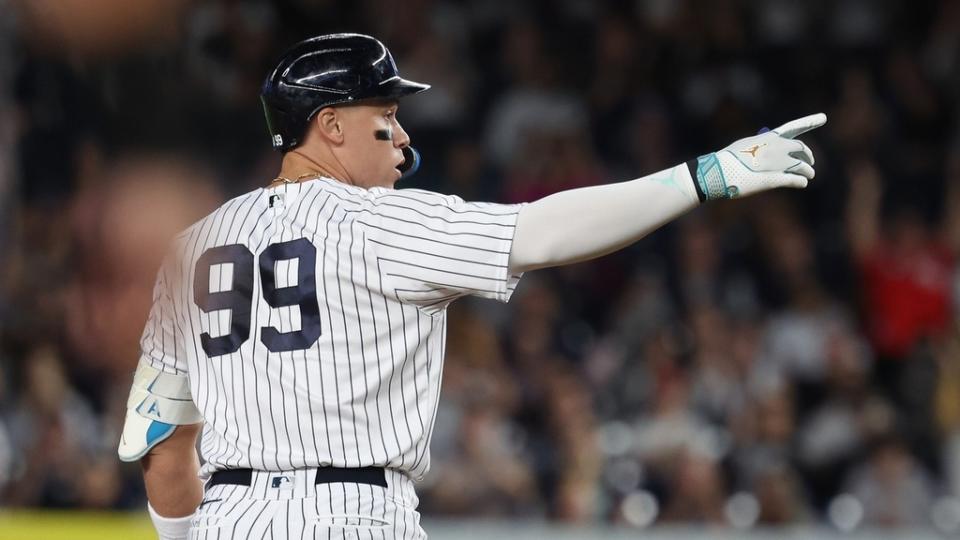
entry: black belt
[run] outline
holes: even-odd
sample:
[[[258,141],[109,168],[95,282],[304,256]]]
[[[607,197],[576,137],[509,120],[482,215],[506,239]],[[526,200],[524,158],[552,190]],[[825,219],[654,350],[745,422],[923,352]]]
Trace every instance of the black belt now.
[[[385,471],[382,467],[343,468],[324,467],[316,469],[315,484],[340,483],[356,483],[387,487]],[[214,472],[207,483],[206,488],[223,484],[250,486],[253,473],[253,469],[229,469]],[[283,472],[276,472],[276,476],[282,476]]]

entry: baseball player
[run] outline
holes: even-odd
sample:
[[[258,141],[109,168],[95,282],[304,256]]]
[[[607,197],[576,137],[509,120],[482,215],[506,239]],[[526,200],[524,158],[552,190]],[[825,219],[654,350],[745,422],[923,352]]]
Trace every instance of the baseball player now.
[[[413,483],[430,469],[429,445],[437,406],[444,356],[447,305],[471,294],[507,302],[524,271],[588,260],[629,245],[666,222],[706,201],[739,197],[782,186],[803,188],[814,175],[813,154],[796,136],[826,123],[824,114],[808,116],[663,171],[630,181],[557,193],[529,204],[512,205],[466,202],[457,197],[413,189],[394,189],[395,182],[416,170],[420,159],[396,117],[400,98],[430,87],[401,78],[390,52],[374,37],[337,33],[308,39],[289,50],[263,84],[262,98],[274,148],[284,153],[280,173],[263,187],[229,201],[177,237],[176,248],[159,271],[119,450],[121,460],[142,462],[150,513],[161,539],[252,538],[423,538]]]

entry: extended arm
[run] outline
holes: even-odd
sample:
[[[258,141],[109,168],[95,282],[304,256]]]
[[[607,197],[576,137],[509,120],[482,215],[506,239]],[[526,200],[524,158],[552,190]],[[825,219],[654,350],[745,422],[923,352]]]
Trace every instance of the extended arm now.
[[[519,214],[510,261],[510,271],[516,273],[546,267],[570,264],[595,258],[620,249],[634,242],[698,204],[698,198],[686,165],[680,165],[643,178],[620,183],[563,191],[541,199],[523,208]]]
[[[560,192],[527,205],[519,214],[509,261],[510,271],[514,273],[584,261],[621,249],[706,200],[733,198],[779,187],[805,187],[814,174],[812,153],[806,144],[792,138],[826,123],[826,115],[816,114],[786,123],[775,130],[739,140],[721,151],[703,156],[694,161],[632,181]]]

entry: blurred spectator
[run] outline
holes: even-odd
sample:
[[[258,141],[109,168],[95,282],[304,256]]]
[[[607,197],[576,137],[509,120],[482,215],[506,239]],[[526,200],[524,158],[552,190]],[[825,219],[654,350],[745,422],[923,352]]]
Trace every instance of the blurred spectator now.
[[[703,215],[694,215],[681,220],[677,244],[677,271],[674,277],[678,304],[694,310],[702,307],[715,306],[732,314],[744,317],[754,315],[758,309],[760,300],[752,277],[739,264],[727,262],[718,232]]]
[[[17,180],[16,161],[16,143],[20,128],[19,123],[21,119],[15,106],[13,89],[7,84],[0,84],[0,252],[6,253],[10,252],[11,232],[11,215],[16,209],[15,193]],[[0,81],[9,81],[13,79],[18,59],[15,53],[15,42],[17,23],[17,16],[10,15],[13,11],[9,0],[0,0],[0,11],[9,14],[0,21]],[[8,281],[9,277],[7,265],[2,265],[0,269],[0,336],[3,331],[4,314],[8,309]]]
[[[929,522],[929,513],[934,497],[933,489],[929,477],[909,453],[904,445],[895,438],[883,438],[876,443],[868,462],[853,472],[847,479],[847,490],[863,504],[865,524],[890,527],[923,526]]]
[[[587,140],[578,129],[565,128],[561,131],[551,132],[541,126],[537,127],[530,126],[519,141],[520,151],[513,155],[513,160],[505,171],[505,184],[500,199],[510,203],[531,202],[557,191],[582,187],[599,183],[602,176]]]
[[[770,315],[764,338],[764,357],[760,367],[766,376],[792,381],[797,384],[798,398],[804,407],[814,402],[827,370],[828,354],[831,339],[852,324],[843,306],[831,297],[820,281],[815,259],[816,253],[809,234],[800,224],[789,208],[784,206],[781,199],[773,199],[773,211],[763,213],[758,217],[761,232],[760,237],[772,275],[772,280],[784,302],[782,307]]]
[[[777,526],[794,525],[811,521],[814,515],[808,506],[800,478],[785,462],[771,465],[756,475],[753,489],[760,504],[760,510],[757,523],[764,526]]]
[[[548,410],[547,422],[554,442],[559,449],[556,466],[559,472],[555,487],[553,515],[558,519],[569,522],[586,522],[595,518],[597,511],[598,492],[597,487],[602,465],[596,442],[597,436],[591,405],[591,397],[573,372],[557,367],[545,369],[548,382],[546,406]]]
[[[456,436],[457,444],[449,461],[437,463],[435,468],[441,479],[428,489],[429,500],[425,502],[425,507],[439,514],[469,515],[478,514],[492,516],[528,515],[536,509],[536,491],[532,472],[515,440],[516,434],[511,431],[509,422],[497,412],[480,403],[469,405],[456,420],[459,426]]]
[[[504,362],[495,331],[489,324],[463,305],[451,309],[448,334],[449,347],[444,364],[444,391],[441,397],[432,442],[432,469],[440,474],[431,476],[439,481],[429,483],[423,500],[424,508],[443,514],[468,514],[478,510],[487,515],[518,515],[540,510],[533,470],[523,452],[524,432],[512,418],[519,406],[520,390]]]
[[[723,511],[725,488],[720,471],[715,461],[711,457],[689,450],[679,454],[674,468],[670,471],[669,494],[662,516],[662,521],[666,523],[689,523],[701,525],[719,525],[725,522]]]
[[[10,413],[10,429],[18,464],[8,499],[11,504],[31,506],[36,505],[66,507],[79,505],[86,496],[78,471],[82,471],[107,441],[102,440],[103,432],[91,407],[69,384],[58,352],[52,345],[42,345],[31,351],[22,364],[24,385],[18,393],[16,405]]]
[[[859,155],[877,150],[888,127],[887,111],[883,107],[877,94],[876,85],[870,72],[863,67],[847,68],[841,75],[839,82],[840,88],[840,95],[834,110],[830,113],[831,129],[841,150],[852,155]]]
[[[882,0],[842,0],[832,5],[833,11],[831,19],[833,36],[840,44],[851,47],[868,46],[879,42],[886,33],[889,10],[885,9],[888,4]]]
[[[276,21],[276,14],[270,3],[252,0],[235,2],[200,2],[193,8],[187,29],[187,59],[190,65],[191,82],[209,87],[218,103],[240,109],[244,109],[257,99],[257,90],[264,77],[263,68],[269,65]]]
[[[691,405],[712,422],[720,424],[745,407],[748,396],[748,384],[753,367],[752,362],[756,352],[757,330],[746,324],[735,325],[735,321],[726,318],[719,310],[703,305],[691,314],[691,323],[696,349],[693,355]],[[741,347],[739,359],[734,357],[734,346]]]
[[[788,386],[780,385],[755,393],[754,399],[730,419],[733,439],[732,443],[731,462],[735,478],[741,488],[749,488],[758,483],[760,478],[773,467],[790,462],[796,427],[796,415]]]
[[[937,425],[944,441],[942,466],[945,474],[947,492],[955,496],[960,495],[960,335],[954,330],[944,339],[936,344],[934,351],[938,367],[937,383],[935,397],[935,410]]]
[[[639,457],[654,468],[665,472],[678,454],[687,451],[695,451],[702,455],[715,459],[721,456],[725,450],[722,434],[712,427],[689,407],[689,383],[682,373],[671,374],[667,372],[659,375],[663,378],[658,379],[656,394],[648,414],[643,415],[637,424],[634,439],[636,451]]]
[[[474,105],[474,98],[478,85],[476,69],[469,63],[470,58],[462,43],[458,43],[455,36],[427,30],[415,43],[415,48],[403,59],[404,76],[416,80],[431,81],[431,95],[415,97],[405,101],[403,108],[403,124],[415,130],[432,130],[448,132],[460,129],[468,124]]]
[[[923,56],[923,63],[932,79],[941,82],[947,90],[948,94],[956,95],[956,90],[960,88],[960,7],[954,2],[940,2],[935,9],[938,11],[932,22],[932,27],[929,31]]]
[[[568,138],[583,134],[587,127],[586,111],[577,99],[563,90],[557,82],[557,60],[544,53],[544,38],[539,29],[530,22],[524,21],[511,25],[502,43],[501,60],[505,76],[512,86],[508,86],[492,105],[486,130],[487,146],[490,158],[500,166],[530,160],[548,162],[562,157],[563,145],[549,146],[553,134]],[[555,192],[563,186],[551,186]]]
[[[826,363],[824,376],[825,395],[819,405],[809,412],[798,433],[797,457],[816,501],[823,505],[839,487],[842,474],[866,449],[867,442],[882,433],[889,433],[895,426],[895,418],[888,402],[870,393],[869,382],[870,362],[865,346],[848,333],[835,332],[829,336],[824,358]]]
[[[866,332],[878,356],[877,371],[880,382],[895,400],[905,400],[904,373],[909,366],[909,353],[923,339],[937,336],[944,331],[950,320],[951,278],[954,266],[954,252],[945,241],[951,237],[950,231],[942,233],[931,230],[926,224],[918,208],[895,203],[895,211],[888,225],[882,226],[880,221],[881,179],[877,165],[866,160],[851,164],[847,216],[849,243],[861,278]]]

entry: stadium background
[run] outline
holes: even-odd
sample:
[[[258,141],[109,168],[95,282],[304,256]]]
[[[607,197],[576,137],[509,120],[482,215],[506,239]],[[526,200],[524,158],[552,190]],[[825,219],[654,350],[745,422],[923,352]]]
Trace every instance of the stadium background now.
[[[817,155],[818,177],[805,192],[780,192],[703,207],[624,251],[594,262],[527,275],[510,306],[463,300],[451,308],[443,391],[433,443],[434,468],[420,488],[422,513],[437,538],[502,535],[532,521],[531,538],[564,530],[654,534],[701,526],[721,536],[736,531],[818,530],[823,535],[883,529],[895,538],[960,531],[960,337],[957,333],[960,233],[960,3],[951,1],[855,0],[793,2],[788,0],[480,1],[428,0],[335,2],[331,0],[0,0],[0,538],[132,538],[150,534],[139,468],[118,463],[115,448],[156,267],[168,237],[227,199],[271,180],[277,168],[256,95],[262,78],[284,47],[313,34],[349,30],[374,34],[389,44],[404,75],[434,84],[430,92],[405,100],[398,116],[425,158],[423,170],[407,184],[497,202],[529,201],[557,190],[637,177],[662,169],[796,116],[828,112],[829,125],[805,138]]]

